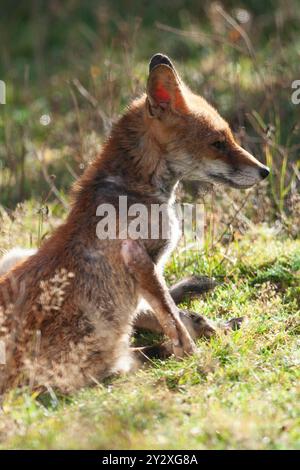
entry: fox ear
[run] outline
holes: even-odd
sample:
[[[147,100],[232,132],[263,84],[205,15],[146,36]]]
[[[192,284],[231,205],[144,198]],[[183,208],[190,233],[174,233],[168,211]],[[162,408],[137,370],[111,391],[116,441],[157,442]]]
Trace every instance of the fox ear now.
[[[172,108],[175,111],[184,111],[186,107],[185,101],[183,95],[182,84],[176,71],[172,63],[168,57],[161,54],[155,54],[152,58],[149,65],[149,74],[147,86],[147,92],[149,107],[149,112],[152,117],[161,117],[165,110]]]
[[[153,55],[149,63],[149,75],[152,71],[152,70],[155,66],[164,64],[167,65],[175,71],[175,68],[169,57],[160,53],[156,53],[158,54]]]

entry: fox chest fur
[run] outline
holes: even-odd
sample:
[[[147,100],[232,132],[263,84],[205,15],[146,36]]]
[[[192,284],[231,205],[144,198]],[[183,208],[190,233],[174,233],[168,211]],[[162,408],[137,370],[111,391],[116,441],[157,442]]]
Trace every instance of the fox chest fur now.
[[[105,178],[96,191],[95,203],[92,210],[93,214],[92,218],[96,224],[93,229],[95,237],[101,242],[107,239],[116,239],[121,240],[129,238],[139,240],[146,248],[149,255],[157,266],[162,268],[171,253],[175,248],[181,235],[179,219],[177,214],[174,194],[172,193],[166,197],[160,194],[148,195],[127,191],[125,187],[114,183],[112,178],[107,182]],[[96,213],[96,221],[94,216]]]

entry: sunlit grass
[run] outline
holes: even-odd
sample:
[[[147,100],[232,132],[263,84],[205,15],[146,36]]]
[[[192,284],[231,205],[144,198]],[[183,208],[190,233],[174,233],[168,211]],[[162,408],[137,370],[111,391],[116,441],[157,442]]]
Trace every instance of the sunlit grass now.
[[[237,245],[236,241],[230,245],[231,253],[237,260],[233,267],[228,259],[223,262],[224,273],[230,269],[230,278],[224,275],[218,287],[204,298],[192,302],[189,307],[214,320],[222,320],[237,316],[244,316],[245,320],[241,330],[226,335],[221,333],[211,341],[198,341],[198,355],[178,361],[172,358],[164,362],[158,360],[133,375],[109,379],[104,384],[81,391],[69,397],[50,395],[39,397],[27,390],[12,391],[5,397],[0,422],[0,448],[105,448],[158,448],[196,448],[203,449],[254,448],[265,449],[300,448],[300,362],[299,265],[300,243],[283,237],[270,237],[270,229],[261,226],[246,234]],[[173,274],[174,260],[169,263],[167,276],[177,278],[187,273],[181,272],[178,256]],[[34,228],[39,214],[27,207],[24,222],[26,226],[31,215],[32,228]],[[217,267],[222,252],[218,249],[206,254]],[[201,258],[190,251],[187,255],[194,266]],[[198,271],[206,275],[204,258]],[[12,224],[12,233],[19,226]],[[151,341],[145,337],[143,341]]]

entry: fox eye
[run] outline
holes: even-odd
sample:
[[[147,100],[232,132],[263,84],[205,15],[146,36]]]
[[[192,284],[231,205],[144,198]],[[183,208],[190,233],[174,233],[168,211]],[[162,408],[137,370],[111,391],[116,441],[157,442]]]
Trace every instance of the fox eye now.
[[[224,141],[219,140],[214,142],[211,145],[218,150],[224,151],[226,148],[226,142]]]

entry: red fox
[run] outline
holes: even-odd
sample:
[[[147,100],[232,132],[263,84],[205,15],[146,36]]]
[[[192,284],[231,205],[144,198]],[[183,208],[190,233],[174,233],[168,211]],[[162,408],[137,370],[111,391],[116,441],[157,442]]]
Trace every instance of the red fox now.
[[[174,193],[179,180],[194,180],[205,183],[220,183],[236,188],[248,188],[267,177],[270,170],[237,144],[227,122],[201,97],[196,95],[184,84],[169,58],[161,54],[155,54],[150,61],[146,93],[134,101],[113,127],[100,155],[91,164],[73,188],[71,210],[64,223],[45,241],[37,252],[19,263],[0,278],[0,338],[5,342],[6,362],[0,368],[2,390],[20,384],[35,386],[51,386],[67,391],[94,383],[115,372],[134,368],[137,351],[129,346],[133,326],[144,326],[157,331],[163,331],[169,339],[167,352],[179,357],[196,352],[194,340],[202,334],[209,336],[215,329],[203,317],[180,311],[176,306],[185,292],[197,291],[197,279],[193,278],[169,291],[163,276],[163,265],[178,242],[178,230],[174,207]],[[153,204],[167,204],[167,224],[173,236],[139,239],[121,237],[118,202],[120,195],[126,196],[130,204],[142,204],[148,208]],[[110,204],[116,209],[117,236],[112,239],[97,237],[97,208],[103,204]]]

